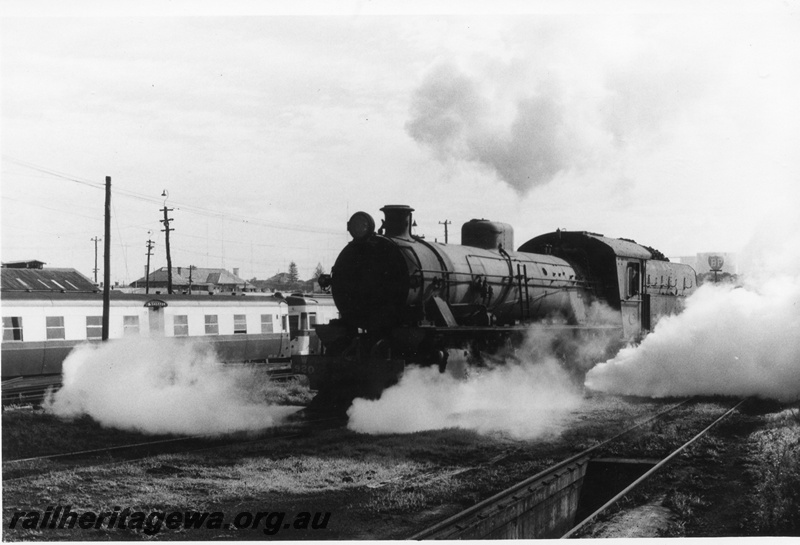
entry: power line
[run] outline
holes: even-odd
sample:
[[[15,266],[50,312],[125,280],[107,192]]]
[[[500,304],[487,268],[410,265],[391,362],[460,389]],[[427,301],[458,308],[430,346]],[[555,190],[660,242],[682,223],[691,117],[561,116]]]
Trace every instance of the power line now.
[[[62,209],[51,207],[36,203],[31,203],[24,200],[6,196],[2,196],[2,199],[22,203],[28,206],[36,207],[58,212],[70,215],[96,220],[101,220],[102,216],[100,215],[90,216]]]
[[[187,204],[175,203],[171,204],[177,209],[204,216],[213,217],[260,225],[280,229],[303,232],[327,234],[340,234],[341,230],[307,226],[270,221],[237,214],[228,214],[213,210]],[[97,189],[105,189],[103,184],[82,179],[76,176],[70,175],[5,156],[2,156],[8,161],[23,167],[38,171],[69,181]],[[149,202],[159,203],[158,197],[153,197],[122,188],[116,188],[114,194]]]
[[[256,219],[241,215],[229,214],[190,205],[173,205],[173,209],[208,217],[220,218],[224,221],[241,222],[253,227],[258,226],[304,232],[325,234],[328,241],[332,241],[331,236],[345,236],[343,231],[282,223]],[[105,184],[88,180],[52,169],[3,156],[4,160],[43,174],[35,177],[43,179],[57,178],[96,189],[105,189]],[[326,253],[333,251],[328,244],[321,246],[316,245],[292,246],[254,242],[250,241],[251,267],[274,267],[275,260],[268,257],[267,260],[254,260],[252,254],[253,246],[264,248],[278,248],[291,250],[322,251]],[[115,212],[114,218],[120,239],[118,243],[122,248],[122,256],[125,262],[126,276],[129,276],[126,248],[122,241],[122,229],[135,228],[148,229],[153,224],[137,223],[120,226],[119,217]],[[32,206],[99,221],[100,217],[78,214],[71,210],[63,210],[2,195],[3,199],[19,202]],[[114,192],[124,197],[151,203],[160,203],[158,198],[117,187]],[[241,246],[245,245],[239,239],[225,240],[226,244]],[[198,239],[204,238],[181,231],[178,238],[187,237]],[[178,251],[193,254],[204,255],[200,252],[194,252],[181,246]],[[58,237],[67,236],[74,238],[71,233],[52,233]],[[90,235],[92,230],[86,230],[82,236]],[[12,174],[25,176],[25,173],[15,172]],[[26,229],[26,231],[35,231],[35,229]],[[205,255],[209,257],[207,248]],[[111,205],[116,209],[115,202]]]

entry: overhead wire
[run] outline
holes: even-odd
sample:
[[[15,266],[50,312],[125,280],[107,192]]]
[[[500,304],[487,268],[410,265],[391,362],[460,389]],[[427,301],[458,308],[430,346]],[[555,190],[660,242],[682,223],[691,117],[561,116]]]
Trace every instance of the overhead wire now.
[[[231,214],[187,204],[178,203],[171,200],[169,205],[176,210],[236,223],[301,232],[316,233],[328,235],[344,235],[342,230],[275,222],[238,214]],[[33,171],[45,174],[39,178],[54,177],[94,189],[105,190],[105,182],[97,182],[3,155],[3,160]],[[123,241],[122,229],[137,228],[150,230],[150,223],[127,224],[123,227],[119,223],[116,207],[114,201],[114,214],[118,237],[118,243],[122,249],[125,266],[125,276],[129,278],[127,245]],[[150,203],[163,204],[163,197],[153,197],[117,186],[113,189],[115,195]],[[101,219],[96,215],[90,216],[10,197],[4,195],[3,198],[28,205],[95,220]],[[256,242],[257,247],[313,251],[313,246],[290,246]],[[224,256],[210,255],[208,251],[204,253],[182,248],[181,251],[198,255],[203,255],[207,258],[220,258],[224,260]],[[274,266],[274,261],[253,261],[251,256],[251,263],[263,266]],[[202,237],[181,232],[180,236],[201,239]],[[214,238],[225,243],[240,245],[238,240],[230,241]],[[315,246],[322,251],[331,251],[327,246]]]
[[[175,208],[202,216],[226,219],[230,221],[235,221],[260,225],[273,228],[294,231],[327,234],[341,234],[341,229],[336,229],[308,226],[271,221],[238,214],[225,213],[188,204],[183,204],[170,200],[170,206]],[[69,181],[97,189],[104,189],[106,184],[99,182],[94,182],[61,172],[9,157],[4,155],[4,159],[20,166],[41,172]],[[163,200],[159,197],[153,197],[116,186],[114,193],[127,197],[153,203],[161,204]]]

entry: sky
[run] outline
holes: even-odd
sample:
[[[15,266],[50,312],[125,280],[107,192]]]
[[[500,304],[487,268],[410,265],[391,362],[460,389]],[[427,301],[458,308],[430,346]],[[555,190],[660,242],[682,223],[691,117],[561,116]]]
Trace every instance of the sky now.
[[[328,271],[347,240],[346,219],[363,209],[379,221],[384,204],[406,204],[415,208],[416,233],[443,242],[445,221],[449,221],[449,243],[459,243],[461,223],[478,217],[512,224],[517,246],[537,235],[560,228],[630,238],[675,257],[713,251],[737,253],[776,217],[798,213],[800,194],[800,2],[460,2],[299,2],[290,7],[268,2],[66,2],[0,2],[0,128],[3,261],[37,259],[55,267],[71,267],[93,277],[96,237],[104,237],[104,180],[112,182],[111,279],[126,284],[144,276],[148,239],[154,241],[151,270],[166,266],[162,208],[169,207],[172,266],[237,268],[243,278],[267,278],[297,263],[300,278],[309,278],[319,263]],[[98,263],[102,270],[103,242],[98,245]]]

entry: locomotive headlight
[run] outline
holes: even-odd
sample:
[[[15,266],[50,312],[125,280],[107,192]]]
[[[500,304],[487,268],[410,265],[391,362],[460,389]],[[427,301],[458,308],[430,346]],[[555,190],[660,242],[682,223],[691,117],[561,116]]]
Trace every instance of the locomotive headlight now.
[[[356,240],[362,240],[374,234],[375,227],[375,223],[372,217],[367,212],[356,212],[350,219],[347,224],[347,229],[350,235]]]

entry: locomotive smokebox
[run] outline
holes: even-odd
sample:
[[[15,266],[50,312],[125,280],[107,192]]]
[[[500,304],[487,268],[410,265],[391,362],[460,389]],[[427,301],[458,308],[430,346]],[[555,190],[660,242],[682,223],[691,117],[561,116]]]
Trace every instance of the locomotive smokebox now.
[[[385,236],[396,238],[411,239],[412,212],[415,210],[407,205],[387,205],[380,209],[384,213],[385,217],[383,228]]]
[[[514,250],[514,244],[513,228],[509,224],[481,219],[473,219],[462,225],[461,238],[461,245],[491,250],[495,250],[501,247],[506,250]]]

